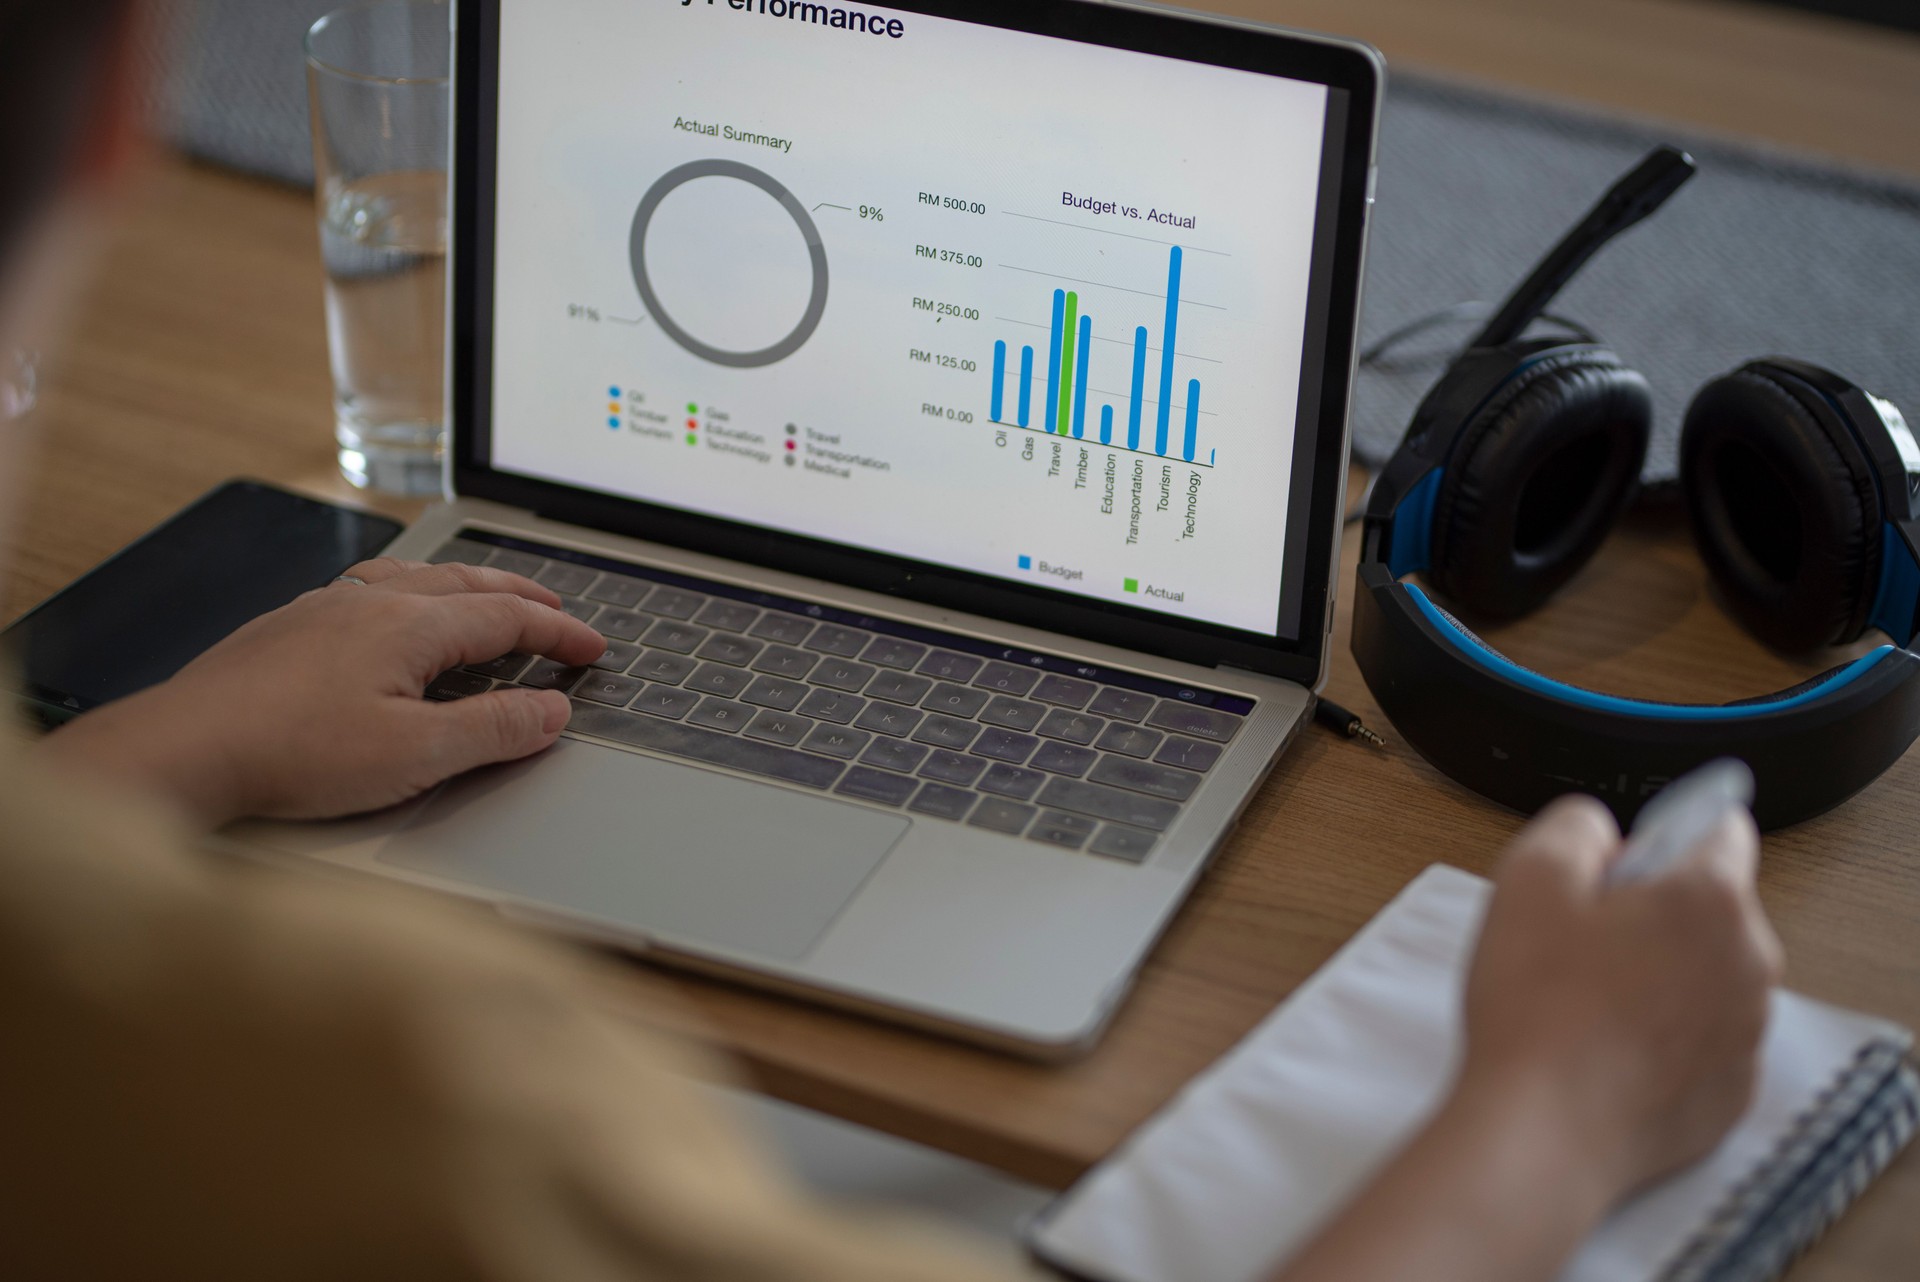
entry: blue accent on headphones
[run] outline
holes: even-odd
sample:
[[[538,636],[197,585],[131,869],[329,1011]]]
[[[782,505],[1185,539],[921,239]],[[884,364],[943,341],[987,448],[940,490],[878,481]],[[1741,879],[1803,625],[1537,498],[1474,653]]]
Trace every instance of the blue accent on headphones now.
[[[1390,571],[1397,579],[1427,569],[1430,563],[1433,516],[1445,469],[1436,468],[1420,480],[1402,501],[1397,511],[1387,558]]]
[[[1913,634],[1916,616],[1920,614],[1920,564],[1916,564],[1910,549],[1892,524],[1883,527],[1880,580],[1869,625],[1886,633],[1897,641],[1905,641]]]
[[[1896,649],[1885,644],[1856,660],[1827,681],[1785,699],[1733,705],[1671,704],[1616,696],[1592,691],[1541,675],[1519,665],[1463,632],[1458,622],[1434,605],[1418,586],[1402,584],[1425,618],[1462,652],[1490,672],[1535,693],[1596,712],[1679,721],[1733,721],[1789,711],[1828,696],[1869,671]]]

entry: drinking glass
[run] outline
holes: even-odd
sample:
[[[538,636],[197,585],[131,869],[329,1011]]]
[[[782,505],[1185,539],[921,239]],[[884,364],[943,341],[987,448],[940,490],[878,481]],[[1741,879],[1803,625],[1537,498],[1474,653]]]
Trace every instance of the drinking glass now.
[[[448,5],[398,0],[352,6],[324,16],[308,31],[305,43],[316,173],[316,189],[340,469],[352,484],[394,493],[420,496],[440,492],[445,435],[445,337],[450,44]]]

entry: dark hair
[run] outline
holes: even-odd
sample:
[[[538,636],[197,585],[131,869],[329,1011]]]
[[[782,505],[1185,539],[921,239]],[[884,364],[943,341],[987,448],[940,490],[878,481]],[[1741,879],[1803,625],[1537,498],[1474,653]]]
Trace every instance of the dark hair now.
[[[106,46],[130,0],[0,0],[0,266],[5,264],[28,220],[40,210],[73,163],[86,126],[89,103],[96,102],[104,78],[110,71]]]

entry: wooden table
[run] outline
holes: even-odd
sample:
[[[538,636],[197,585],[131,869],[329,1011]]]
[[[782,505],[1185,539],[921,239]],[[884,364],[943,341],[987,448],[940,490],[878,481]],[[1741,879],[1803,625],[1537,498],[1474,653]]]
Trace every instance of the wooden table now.
[[[1400,744],[1382,755],[1319,733],[1305,736],[1250,807],[1244,825],[1171,929],[1104,1044],[1082,1063],[1049,1069],[722,985],[679,979],[688,1030],[736,1052],[765,1091],[1058,1186],[1071,1180],[1258,1021],[1424,865],[1441,859],[1483,872],[1518,821],[1452,785]],[[352,495],[333,470],[317,252],[307,197],[162,157],[155,160],[50,376],[40,423],[50,439],[25,491],[16,565],[0,609],[10,618],[225,477],[246,473],[338,498]],[[1537,0],[1217,0],[1222,9],[1366,36],[1406,63],[1824,150],[1920,175],[1920,39],[1768,9],[1702,0]],[[1829,816],[1767,839],[1761,888],[1791,956],[1793,986],[1920,1027],[1920,760],[1913,753],[1868,793]],[[1634,520],[1545,615],[1497,634],[1517,660],[1624,695],[1718,700],[1775,688],[1814,669],[1769,655],[1720,614],[1680,526],[1657,517]],[[1864,1279],[1911,1274],[1920,1234],[1920,1155],[1909,1153],[1794,1275],[1803,1279]],[[1345,601],[1329,695],[1378,718],[1345,648]]]

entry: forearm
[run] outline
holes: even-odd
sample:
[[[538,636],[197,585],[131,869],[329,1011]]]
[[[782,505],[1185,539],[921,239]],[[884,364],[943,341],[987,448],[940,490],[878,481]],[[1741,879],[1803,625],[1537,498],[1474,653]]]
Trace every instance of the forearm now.
[[[1604,1162],[1584,1149],[1545,1082],[1465,1083],[1421,1133],[1278,1278],[1275,1282],[1372,1282],[1417,1277],[1426,1282],[1546,1282],[1605,1214],[1613,1196]]]
[[[168,707],[165,688],[156,688],[90,713],[55,731],[39,744],[35,753],[70,775],[85,776],[116,790],[140,793],[176,810],[198,829],[212,830],[241,813],[233,778],[206,713]]]

